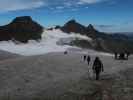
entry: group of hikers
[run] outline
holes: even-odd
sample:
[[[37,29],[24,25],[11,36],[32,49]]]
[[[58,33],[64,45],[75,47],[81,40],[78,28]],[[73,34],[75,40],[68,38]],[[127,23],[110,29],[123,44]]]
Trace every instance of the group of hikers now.
[[[95,59],[93,63],[92,69],[94,74],[95,74],[96,78],[95,76],[96,80],[99,80],[100,76],[100,73],[104,71],[103,64],[99,57],[95,57]],[[130,53],[128,52],[120,53],[114,52],[114,56],[116,60],[128,60],[128,58],[130,55]],[[88,55],[84,55],[83,58],[84,61],[87,61],[88,66],[89,66],[91,59],[92,58]],[[66,52],[65,50],[64,54],[68,54],[67,50]]]
[[[103,64],[99,57],[96,57],[93,63],[92,69],[94,74],[95,74],[96,77],[94,78],[97,80],[99,80],[100,76],[100,73],[104,71]],[[88,66],[89,66],[91,59],[92,58],[88,55],[84,55],[83,58],[84,61],[87,61]],[[69,53],[66,51],[64,51],[65,56],[67,54]]]
[[[96,78],[96,80],[99,80],[100,74],[100,73],[104,71],[103,64],[99,57],[96,57],[93,63],[92,69],[94,74],[95,74]],[[121,53],[116,53],[115,51],[114,56],[115,54],[115,59],[120,60],[128,60],[128,58],[130,55],[130,53],[129,52]],[[87,61],[88,65],[88,67],[91,60],[90,56],[88,55],[84,55],[84,59],[83,57],[84,61]]]
[[[128,52],[124,52],[120,53],[116,52],[113,54],[115,55],[115,59],[118,60],[128,60],[128,58],[130,55],[130,53]]]
[[[100,76],[100,73],[104,71],[103,66],[103,64],[99,57],[96,57],[93,63],[92,69],[94,74],[95,74],[96,78],[96,80],[99,80]],[[91,60],[90,56],[88,55],[84,55],[84,61],[87,61],[89,67],[89,64]]]

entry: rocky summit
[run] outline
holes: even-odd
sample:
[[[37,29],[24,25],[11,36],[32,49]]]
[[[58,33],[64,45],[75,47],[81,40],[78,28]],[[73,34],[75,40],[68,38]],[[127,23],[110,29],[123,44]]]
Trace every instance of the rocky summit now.
[[[39,24],[33,20],[32,19],[30,16],[23,16],[19,17],[16,17],[12,22],[7,25],[3,26],[0,26],[0,41],[11,40],[13,40],[26,43],[27,42],[29,41],[27,40],[37,40],[41,39],[41,35],[43,31],[43,27]]]
[[[92,24],[89,24],[88,27],[85,26],[77,22],[77,21],[73,19],[69,21],[65,24],[64,25],[61,29],[63,31],[67,33],[71,33],[72,32],[77,33],[83,35],[89,36],[90,37],[95,38],[97,32],[98,34],[98,31],[94,28]]]
[[[69,21],[60,29],[63,31],[67,33],[71,33],[72,32],[76,33],[85,34],[86,28],[86,27],[82,25],[77,22],[75,22],[77,21],[73,19]]]

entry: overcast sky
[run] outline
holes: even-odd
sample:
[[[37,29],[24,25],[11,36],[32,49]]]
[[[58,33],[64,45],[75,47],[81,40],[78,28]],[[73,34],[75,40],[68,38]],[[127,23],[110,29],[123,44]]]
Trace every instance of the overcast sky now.
[[[88,24],[92,24],[98,29],[101,31],[116,32],[133,32],[133,5],[133,0],[0,0],[0,25],[4,25],[9,23],[11,20],[17,16],[32,16],[33,19],[37,21],[45,27],[56,25],[62,25],[66,22],[71,19],[75,19],[82,24],[87,26]]]

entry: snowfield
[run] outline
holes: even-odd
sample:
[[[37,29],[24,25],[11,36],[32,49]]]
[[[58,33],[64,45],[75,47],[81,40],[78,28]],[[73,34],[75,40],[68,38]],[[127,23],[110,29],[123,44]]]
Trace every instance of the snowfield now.
[[[83,61],[83,54],[79,54],[72,52],[70,52],[66,55],[62,52],[51,53],[43,55],[31,56],[26,56],[20,57],[16,59],[5,60],[0,62],[0,100],[133,100],[133,91],[132,93],[133,85],[133,77],[132,79],[133,71],[133,62],[132,64],[133,57],[131,56],[128,61],[121,61],[113,60],[115,59],[110,56],[98,55],[92,55],[90,50],[91,60],[89,67],[87,63]],[[102,61],[104,65],[104,71],[101,75],[100,81],[95,81],[94,76],[92,69],[92,65],[94,60],[96,56],[99,56]],[[112,99],[106,99],[108,98],[114,98]],[[89,99],[84,99],[84,98],[88,98]],[[128,71],[124,71],[127,70],[128,68]]]
[[[78,39],[84,39],[90,41],[91,41],[91,38],[89,38],[86,36],[81,35],[72,33],[70,34],[65,33],[60,30],[57,30],[53,29],[55,30],[50,31],[52,30],[44,30],[43,34],[42,35],[42,40],[39,42],[37,42],[33,40],[28,40],[30,41],[26,44],[20,43],[22,44],[16,44],[11,41],[4,41],[0,42],[0,49],[6,51],[13,53],[14,53],[27,56],[32,55],[37,55],[44,54],[52,52],[59,52],[64,51],[70,48],[77,48],[79,47],[74,47],[67,45],[59,45],[61,44],[65,44],[69,42],[71,42],[71,40]]]

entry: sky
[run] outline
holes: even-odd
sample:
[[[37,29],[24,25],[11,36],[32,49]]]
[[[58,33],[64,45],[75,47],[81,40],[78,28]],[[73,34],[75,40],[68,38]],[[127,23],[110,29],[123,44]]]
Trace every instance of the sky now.
[[[0,25],[5,25],[11,22],[15,17],[20,16],[30,16],[36,21],[45,27],[50,27],[56,25],[62,25],[68,21],[72,19],[74,19],[78,22],[86,26],[90,24],[93,24],[96,29],[100,31],[109,32],[133,32],[133,12],[132,14],[133,8],[133,0],[0,0]]]

